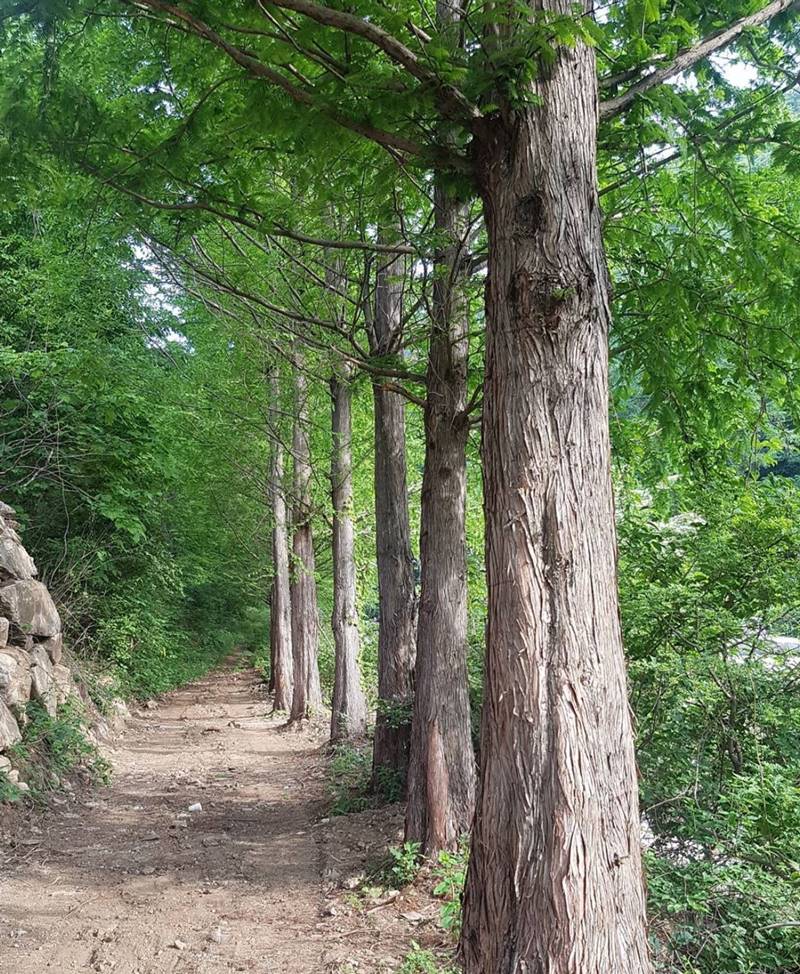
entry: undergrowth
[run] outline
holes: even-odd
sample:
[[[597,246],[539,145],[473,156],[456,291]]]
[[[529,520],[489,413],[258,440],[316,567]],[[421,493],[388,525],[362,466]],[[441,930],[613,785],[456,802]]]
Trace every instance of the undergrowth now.
[[[16,803],[22,796],[22,792],[8,777],[4,771],[0,771],[0,805],[4,803]]]
[[[412,941],[412,950],[406,955],[401,966],[396,974],[457,974],[457,969],[451,966],[441,967],[441,960],[433,951],[421,948],[416,942]]]
[[[57,716],[52,716],[38,701],[30,701],[26,708],[27,722],[24,726],[22,740],[7,751],[8,755],[23,780],[29,785],[31,798],[35,801],[43,800],[47,793],[58,790],[66,776],[77,767],[83,768],[94,783],[107,783],[111,768],[86,735],[87,728],[84,709],[79,701],[72,697],[60,705]]]
[[[263,648],[268,628],[264,609],[244,609],[235,620],[209,608],[202,610],[199,603],[190,618],[183,620],[170,620],[138,612],[114,615],[105,620],[100,635],[100,651],[103,659],[111,662],[121,696],[143,699],[167,692],[203,676],[235,651],[240,651],[248,657],[263,659]]]
[[[399,802],[403,798],[404,784],[400,775],[392,769],[380,766],[373,775],[371,748],[367,745],[355,745],[348,742],[335,745],[333,749],[329,769],[329,788],[332,801],[330,813],[334,816],[360,812],[366,809]]]

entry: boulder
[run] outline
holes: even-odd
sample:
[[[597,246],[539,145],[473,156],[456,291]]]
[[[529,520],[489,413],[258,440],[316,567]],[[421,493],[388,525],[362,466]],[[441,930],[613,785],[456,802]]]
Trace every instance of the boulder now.
[[[21,733],[18,725],[11,712],[5,704],[0,700],[0,751],[4,750],[21,740]]]
[[[66,667],[61,665],[55,665],[52,672],[54,689],[55,689],[56,701],[58,705],[62,704],[68,697],[78,692],[72,678],[70,670]]]
[[[54,680],[53,666],[45,649],[37,644],[31,653],[32,664],[30,672],[31,676],[31,696],[42,704],[51,716],[55,716],[58,698],[58,689]]]
[[[52,663],[45,647],[41,643],[31,647],[29,655],[32,667],[37,665],[43,668],[52,676]]]
[[[45,640],[41,641],[40,645],[45,649],[52,663],[57,665],[61,661],[63,653],[63,638],[60,633]]]
[[[0,617],[0,648],[5,647],[8,642],[10,623],[8,619],[4,617]]]
[[[0,535],[0,577],[27,580],[32,579],[37,573],[37,569],[33,560],[22,545],[16,532],[9,528],[5,528]]]
[[[24,709],[30,697],[31,687],[30,662],[28,654],[22,650],[11,646],[6,646],[0,652],[0,700],[8,706],[16,710]]]
[[[7,517],[14,518],[16,514],[16,510],[4,502],[0,501],[0,517]]]
[[[13,767],[11,761],[6,757],[0,754],[0,772],[7,775],[11,771]]]
[[[57,609],[45,586],[39,581],[29,579],[16,582],[0,587],[0,611],[9,618],[13,626],[25,634],[48,638],[58,635],[61,630],[61,622]]]

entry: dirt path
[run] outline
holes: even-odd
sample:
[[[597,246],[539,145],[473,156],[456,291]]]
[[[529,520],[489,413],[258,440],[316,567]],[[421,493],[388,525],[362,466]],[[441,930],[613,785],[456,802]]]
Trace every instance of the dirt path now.
[[[0,867],[0,971],[4,974],[32,974],[94,971],[118,974],[214,974],[232,971],[301,974],[338,970],[326,955],[326,915],[321,876],[321,849],[315,824],[324,813],[323,767],[315,732],[281,732],[281,722],[264,716],[268,702],[253,672],[218,672],[167,697],[155,710],[132,720],[113,754],[114,774],[110,787],[47,811]],[[203,811],[188,812],[189,806],[199,802]]]

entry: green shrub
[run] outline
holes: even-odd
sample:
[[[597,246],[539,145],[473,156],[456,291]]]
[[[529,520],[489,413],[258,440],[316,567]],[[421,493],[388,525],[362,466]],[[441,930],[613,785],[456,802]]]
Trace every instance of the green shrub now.
[[[416,878],[422,864],[421,847],[419,842],[405,842],[401,847],[390,847],[388,861],[383,871],[384,885],[390,886],[394,888],[400,888],[410,885]]]
[[[332,801],[330,812],[334,816],[363,811],[371,805],[370,789],[372,765],[370,748],[359,747],[349,743],[341,743],[334,747],[329,767],[330,790]]]
[[[0,805],[4,803],[16,803],[22,796],[22,792],[7,776],[5,772],[0,771]]]
[[[26,708],[27,722],[24,726],[22,740],[11,748],[8,753],[20,776],[30,786],[31,796],[35,800],[60,787],[62,781],[68,773],[79,766],[85,768],[94,782],[107,783],[111,768],[86,736],[86,720],[83,705],[74,697],[69,697],[59,708],[57,716],[51,716],[38,701],[30,701]]]
[[[442,851],[439,855],[433,873],[435,884],[432,893],[444,901],[440,911],[440,924],[446,931],[456,937],[460,934],[461,927],[463,891],[465,885],[469,851],[468,841],[464,837],[455,852]]]

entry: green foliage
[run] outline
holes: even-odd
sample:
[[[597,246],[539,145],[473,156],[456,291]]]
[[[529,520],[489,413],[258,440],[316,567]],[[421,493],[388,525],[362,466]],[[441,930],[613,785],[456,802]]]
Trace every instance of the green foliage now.
[[[648,492],[628,491],[620,526],[620,572],[623,618],[629,656],[632,702],[637,716],[642,808],[649,829],[648,886],[660,969],[719,974],[793,971],[800,944],[800,931],[791,923],[800,908],[800,830],[800,790],[796,771],[800,765],[800,704],[796,676],[796,654],[768,641],[768,634],[795,636],[800,616],[800,488],[788,480],[741,481],[731,476],[700,487],[673,478]]]
[[[0,805],[5,803],[12,804],[18,802],[22,797],[22,791],[9,779],[4,771],[0,771]]]
[[[335,816],[363,811],[370,806],[370,791],[372,764],[370,751],[366,748],[354,746],[348,743],[342,743],[335,746],[329,768],[332,803],[330,813]]]
[[[69,772],[78,767],[84,768],[94,782],[103,783],[107,781],[110,770],[109,765],[86,736],[87,726],[83,705],[71,696],[59,708],[57,716],[53,717],[36,701],[29,702],[26,709],[27,721],[24,726],[22,740],[7,752],[22,778],[29,784],[31,797],[35,800],[42,800],[48,792],[58,789],[63,779]]]
[[[413,710],[413,701],[403,700],[379,700],[377,707],[377,711],[384,719],[388,727],[395,729],[400,729],[410,727]]]
[[[265,643],[267,628],[261,581],[266,575],[264,540],[242,526],[257,516],[264,500],[254,500],[248,482],[266,459],[266,445],[257,437],[243,436],[235,458],[224,448],[231,422],[220,401],[235,411],[236,388],[249,400],[240,420],[249,428],[257,426],[260,401],[244,391],[247,360],[256,382],[258,361],[214,328],[203,310],[151,298],[154,273],[119,227],[112,228],[104,216],[82,231],[76,221],[80,206],[91,202],[91,186],[53,170],[51,190],[23,195],[0,219],[0,267],[5,281],[0,303],[0,472],[4,500],[16,506],[26,523],[26,542],[64,611],[69,644],[95,658],[121,692],[141,696],[162,692],[204,672],[236,647],[249,648]]]
[[[434,881],[433,894],[444,901],[440,911],[440,922],[443,928],[455,938],[460,934],[462,914],[462,900],[466,877],[469,847],[466,837],[459,844],[458,848],[455,852],[443,851],[439,854],[433,873]]]
[[[329,788],[332,800],[331,815],[340,815],[363,811],[368,808],[386,804],[393,804],[401,800],[405,784],[397,772],[390,768],[379,767],[373,770],[371,747],[362,744],[356,745],[349,742],[341,742],[333,748],[329,769]]]
[[[384,871],[384,878],[385,884],[393,888],[402,888],[412,883],[416,878],[422,863],[421,850],[420,844],[416,842],[405,842],[401,847],[389,847],[389,860]]]
[[[398,974],[457,974],[455,967],[448,965],[443,967],[440,960],[434,952],[421,947],[416,942],[412,941],[412,950],[406,955],[401,966],[398,970]]]

